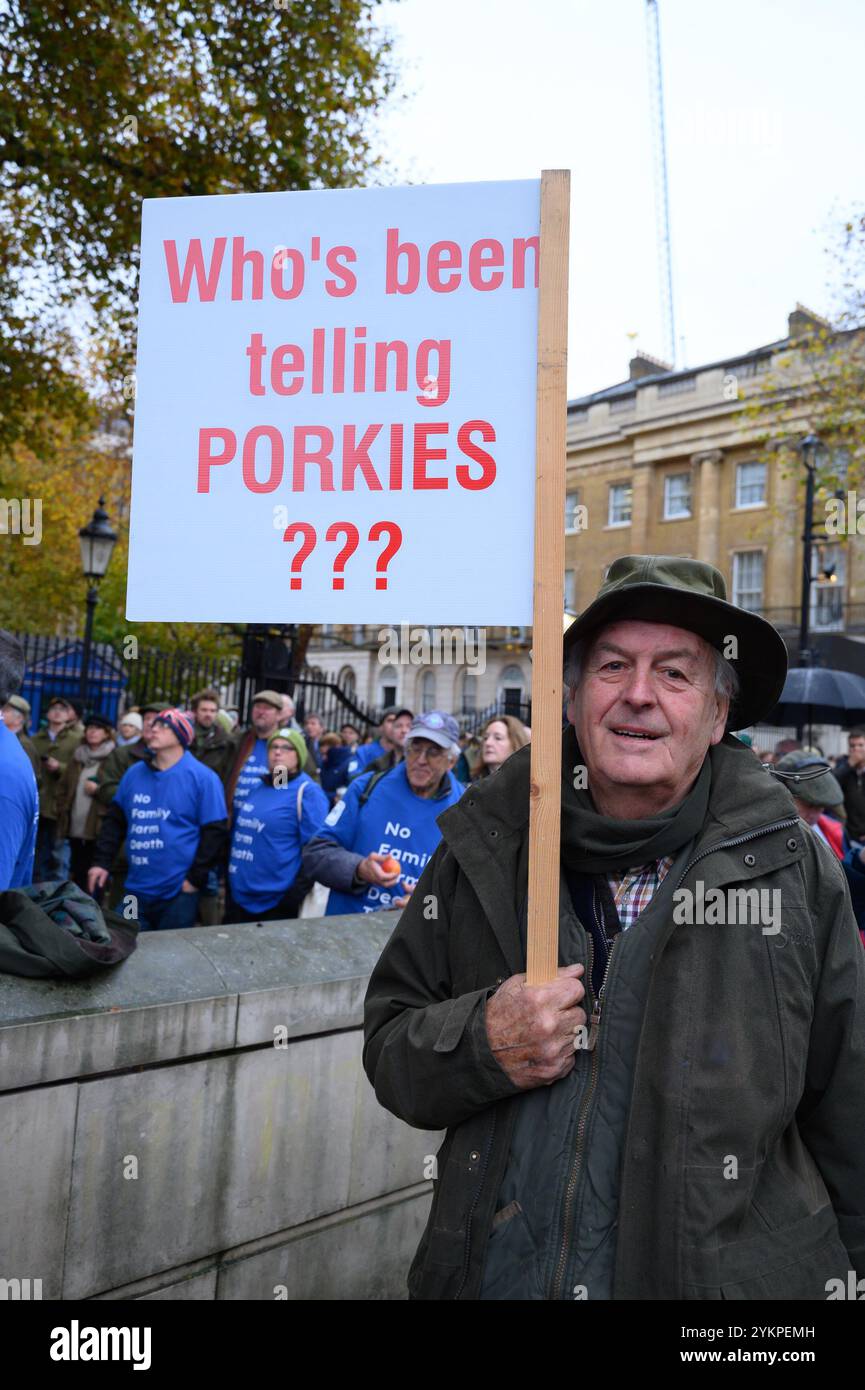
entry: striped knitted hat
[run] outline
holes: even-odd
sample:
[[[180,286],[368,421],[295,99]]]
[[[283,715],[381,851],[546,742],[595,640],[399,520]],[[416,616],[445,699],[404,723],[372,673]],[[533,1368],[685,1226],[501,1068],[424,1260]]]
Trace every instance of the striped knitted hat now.
[[[154,721],[154,725],[162,723],[169,727],[184,748],[188,749],[194,741],[194,727],[187,715],[182,711],[176,708],[169,708],[158,714]]]

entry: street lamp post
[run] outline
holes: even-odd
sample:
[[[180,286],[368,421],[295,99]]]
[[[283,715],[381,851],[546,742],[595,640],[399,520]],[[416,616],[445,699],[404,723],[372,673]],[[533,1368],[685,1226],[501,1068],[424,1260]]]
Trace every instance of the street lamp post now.
[[[822,443],[816,435],[810,433],[799,445],[806,474],[806,489],[803,540],[803,550],[799,647],[799,665],[804,666],[812,664],[809,644],[810,595],[812,579],[813,526],[813,509],[816,485],[815,477],[822,450]]]
[[[108,516],[104,508],[104,497],[100,497],[98,505],[90,522],[79,530],[82,568],[85,579],[90,581],[86,601],[87,607],[81,665],[79,697],[84,705],[87,701],[87,692],[94,614],[98,599],[98,584],[106,573],[117,537],[108,524]]]

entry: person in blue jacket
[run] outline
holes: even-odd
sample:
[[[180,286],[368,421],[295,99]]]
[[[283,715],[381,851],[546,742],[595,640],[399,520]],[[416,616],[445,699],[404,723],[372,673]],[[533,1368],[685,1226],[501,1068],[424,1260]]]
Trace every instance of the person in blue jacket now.
[[[19,740],[0,718],[0,891],[29,885],[32,881],[39,808],[37,786],[31,763]],[[19,641],[8,631],[0,630],[0,707],[20,689],[24,672],[24,651]]]
[[[384,710],[377,740],[370,743],[359,745],[354,751],[346,766],[347,781],[351,781],[363,774],[373,762],[378,769],[389,770],[400,762],[403,756],[404,746],[413,718],[411,710],[393,704]]]
[[[365,773],[350,784],[343,799],[328,814],[317,836],[306,846],[302,860],[307,876],[331,887],[326,916],[373,911],[404,906],[423,869],[441,840],[436,818],[459,799],[464,789],[450,771],[459,755],[457,722],[450,714],[434,710],[414,717],[405,741],[405,759],[391,770]],[[384,870],[383,865],[388,858],[397,862],[397,870]]]
[[[302,733],[284,727],[273,732],[267,740],[268,772],[236,803],[227,876],[227,896],[224,923],[295,918],[309,883],[301,872],[302,847],[316,833],[328,813],[329,803],[326,795],[307,773],[300,770],[307,751]]]
[[[157,715],[148,740],[153,761],[137,761],[123,774],[101,827],[88,880],[88,891],[95,896],[104,886],[122,841],[127,840],[128,867],[124,888],[142,931],[187,928],[195,925],[200,891],[207,885],[209,873],[223,852],[228,832],[228,813],[223,783],[213,770],[197,760],[189,750],[196,734],[191,720],[179,709],[168,709]]]

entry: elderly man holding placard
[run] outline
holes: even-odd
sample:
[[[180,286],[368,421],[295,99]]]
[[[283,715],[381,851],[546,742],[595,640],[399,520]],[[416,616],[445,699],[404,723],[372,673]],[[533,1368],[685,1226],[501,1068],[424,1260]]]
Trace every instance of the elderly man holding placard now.
[[[446,1129],[429,1223],[408,1278],[411,1296],[426,1299],[826,1299],[854,1273],[865,1277],[865,960],[841,869],[828,849],[796,815],[787,794],[731,733],[763,719],[779,698],[787,668],[784,643],[766,620],[727,603],[723,576],[706,563],[671,557],[627,556],[613,563],[598,596],[565,634],[565,676],[570,695],[562,748],[561,847],[557,978],[546,984],[526,984],[530,749],[523,749],[440,818],[442,838],[371,978],[366,1004],[364,1064],[382,1105],[414,1126]]]

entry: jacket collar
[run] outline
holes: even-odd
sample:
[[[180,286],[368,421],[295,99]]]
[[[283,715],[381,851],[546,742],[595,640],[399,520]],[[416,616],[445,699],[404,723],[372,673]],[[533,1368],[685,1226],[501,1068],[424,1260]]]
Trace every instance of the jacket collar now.
[[[458,803],[443,813],[438,822],[444,837],[478,897],[505,956],[516,972],[524,968],[517,911],[527,889],[530,745],[513,754],[494,777],[468,787]],[[759,763],[752,752],[729,734],[709,752],[713,772],[708,814],[695,842],[689,866],[697,855],[706,859],[716,845],[720,849],[741,836],[783,827],[784,834],[778,850],[785,862],[798,856],[789,848],[790,824],[798,819],[791,796]],[[743,860],[748,844],[739,852],[730,854],[712,870],[723,878],[751,878]],[[770,867],[761,853],[752,871],[760,874]],[[801,855],[801,836],[795,850]]]

